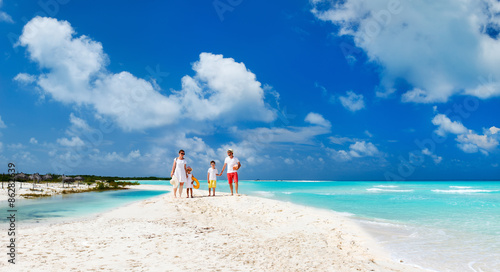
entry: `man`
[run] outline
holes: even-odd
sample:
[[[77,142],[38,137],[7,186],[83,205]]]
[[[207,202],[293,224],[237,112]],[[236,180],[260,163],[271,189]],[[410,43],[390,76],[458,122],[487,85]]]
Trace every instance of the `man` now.
[[[220,175],[223,173],[227,165],[227,177],[231,192],[231,195],[233,195],[233,183],[235,184],[236,194],[237,196],[238,194],[238,175],[237,171],[242,166],[237,158],[233,156],[233,150],[228,148],[227,153],[228,157],[225,158],[224,164]]]

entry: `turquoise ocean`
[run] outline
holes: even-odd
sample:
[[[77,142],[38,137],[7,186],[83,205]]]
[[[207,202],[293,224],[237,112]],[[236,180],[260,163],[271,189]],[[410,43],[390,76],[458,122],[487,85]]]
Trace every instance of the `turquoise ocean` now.
[[[252,195],[281,200],[309,206],[341,212],[358,222],[388,250],[394,259],[437,271],[500,271],[500,182],[458,181],[449,182],[437,181],[413,182],[331,182],[297,181],[292,182],[261,181],[257,182],[240,182],[240,191]]]
[[[394,182],[372,181],[242,181],[240,183],[240,193],[284,201],[339,212],[349,217],[358,223],[382,245],[391,254],[393,259],[436,271],[500,271],[500,181],[430,181]],[[79,214],[86,215],[163,193],[156,191],[129,190],[113,192],[68,195],[77,197],[69,202],[60,196],[44,200],[26,200],[19,210],[25,210],[26,220],[49,220]],[[217,186],[218,192],[230,192],[226,180],[220,180]],[[166,190],[171,190],[167,181],[138,181],[142,184],[165,185]],[[202,189],[207,189],[207,182],[200,180]],[[89,196],[92,200],[84,199]]]

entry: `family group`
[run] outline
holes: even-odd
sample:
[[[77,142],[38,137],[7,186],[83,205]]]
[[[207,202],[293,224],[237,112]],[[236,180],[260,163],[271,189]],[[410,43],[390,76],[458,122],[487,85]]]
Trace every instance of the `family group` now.
[[[227,156],[224,161],[224,164],[220,173],[219,173],[214,160],[210,161],[210,167],[207,172],[207,180],[209,191],[209,196],[215,196],[215,192],[217,180],[217,176],[221,176],[226,168],[227,166],[227,177],[231,192],[233,196],[233,183],[234,185],[237,196],[238,194],[238,170],[240,169],[241,165],[240,161],[234,155],[232,149],[227,149]],[[193,198],[193,189],[194,177],[192,173],[193,169],[189,166],[187,164],[185,157],[185,151],[180,149],[178,157],[174,159],[171,175],[173,182],[170,183],[173,185],[174,198],[177,198],[177,190],[179,193],[179,197],[182,197],[182,190],[185,185],[187,198]]]

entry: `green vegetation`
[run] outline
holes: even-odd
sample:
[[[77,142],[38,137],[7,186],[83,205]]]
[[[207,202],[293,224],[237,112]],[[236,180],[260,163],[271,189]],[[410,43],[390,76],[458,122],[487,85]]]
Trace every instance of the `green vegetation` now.
[[[110,182],[120,180],[170,180],[170,177],[152,177],[154,176],[146,177],[126,177],[110,176],[106,176],[86,175],[79,175],[86,181],[94,182],[99,180],[102,181]],[[75,177],[78,176],[78,175],[72,175],[71,177]]]
[[[103,191],[107,190],[126,189],[124,186],[131,185],[139,185],[139,182],[135,182],[121,181],[117,182],[115,181],[111,181],[109,182],[96,182],[96,186],[92,188],[89,189],[89,191]]]
[[[7,182],[12,179],[12,176],[8,174],[0,174],[0,181],[5,182]]]
[[[27,198],[32,198],[45,197],[49,197],[53,195],[47,194],[38,194],[28,193],[26,194],[21,194],[20,196]]]
[[[170,180],[170,177],[156,177],[152,176],[148,177],[129,177],[107,176],[85,175],[70,175],[66,177],[72,177],[74,178],[78,176],[82,177],[84,181],[74,181],[79,182],[89,185],[97,181],[114,182],[118,180],[123,180],[121,181],[128,180]],[[40,181],[44,183],[47,182],[61,182],[60,175],[48,173],[52,176],[53,179]],[[2,173],[0,176],[0,182],[7,182],[13,179],[10,174]],[[27,177],[32,174],[28,173],[25,173]],[[29,180],[24,181],[25,182],[33,182]],[[132,184],[125,184],[128,185],[134,185]]]
[[[61,191],[61,194],[66,194],[87,192],[96,191],[116,190],[127,189],[125,186],[130,185],[141,185],[137,180],[168,180],[171,178],[155,177],[127,177],[86,175],[72,175],[66,177],[75,177],[79,176],[83,178],[83,180],[76,180],[72,183],[87,185],[87,188],[74,188]],[[49,172],[53,179],[40,181],[39,183],[62,183],[61,175],[51,174]],[[20,195],[27,198],[47,197],[52,195],[44,193],[42,194],[29,193]],[[0,182],[8,182],[12,180],[12,175],[3,173],[0,176]],[[21,182],[34,183],[30,180],[26,180]],[[25,173],[27,178],[31,173]]]
[[[139,182],[121,181],[117,182],[113,181],[109,182],[102,182],[98,181],[94,187],[85,189],[74,188],[70,189],[62,190],[60,194],[65,194],[80,193],[96,191],[119,190],[128,189],[124,186],[131,185],[139,185]],[[21,194],[20,196],[28,198],[47,197],[52,195],[50,194],[42,194],[29,193],[25,194]],[[85,182],[89,186],[93,184],[92,182]],[[32,191],[34,190],[29,189]]]

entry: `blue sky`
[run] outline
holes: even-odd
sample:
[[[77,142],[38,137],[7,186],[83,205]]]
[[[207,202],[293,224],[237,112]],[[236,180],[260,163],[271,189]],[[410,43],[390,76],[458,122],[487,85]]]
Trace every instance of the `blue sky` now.
[[[229,0],[203,1],[56,1],[42,2],[0,0],[0,50],[0,164],[7,170],[7,162],[15,162],[19,171],[26,172],[136,176],[168,176],[178,149],[184,149],[195,175],[203,177],[213,159],[221,169],[227,147],[234,149],[243,166],[239,174],[243,179],[374,180],[499,179],[499,101],[500,91],[500,4],[497,0],[465,1],[420,1],[416,3],[394,0],[361,1],[357,0],[263,1]]]

